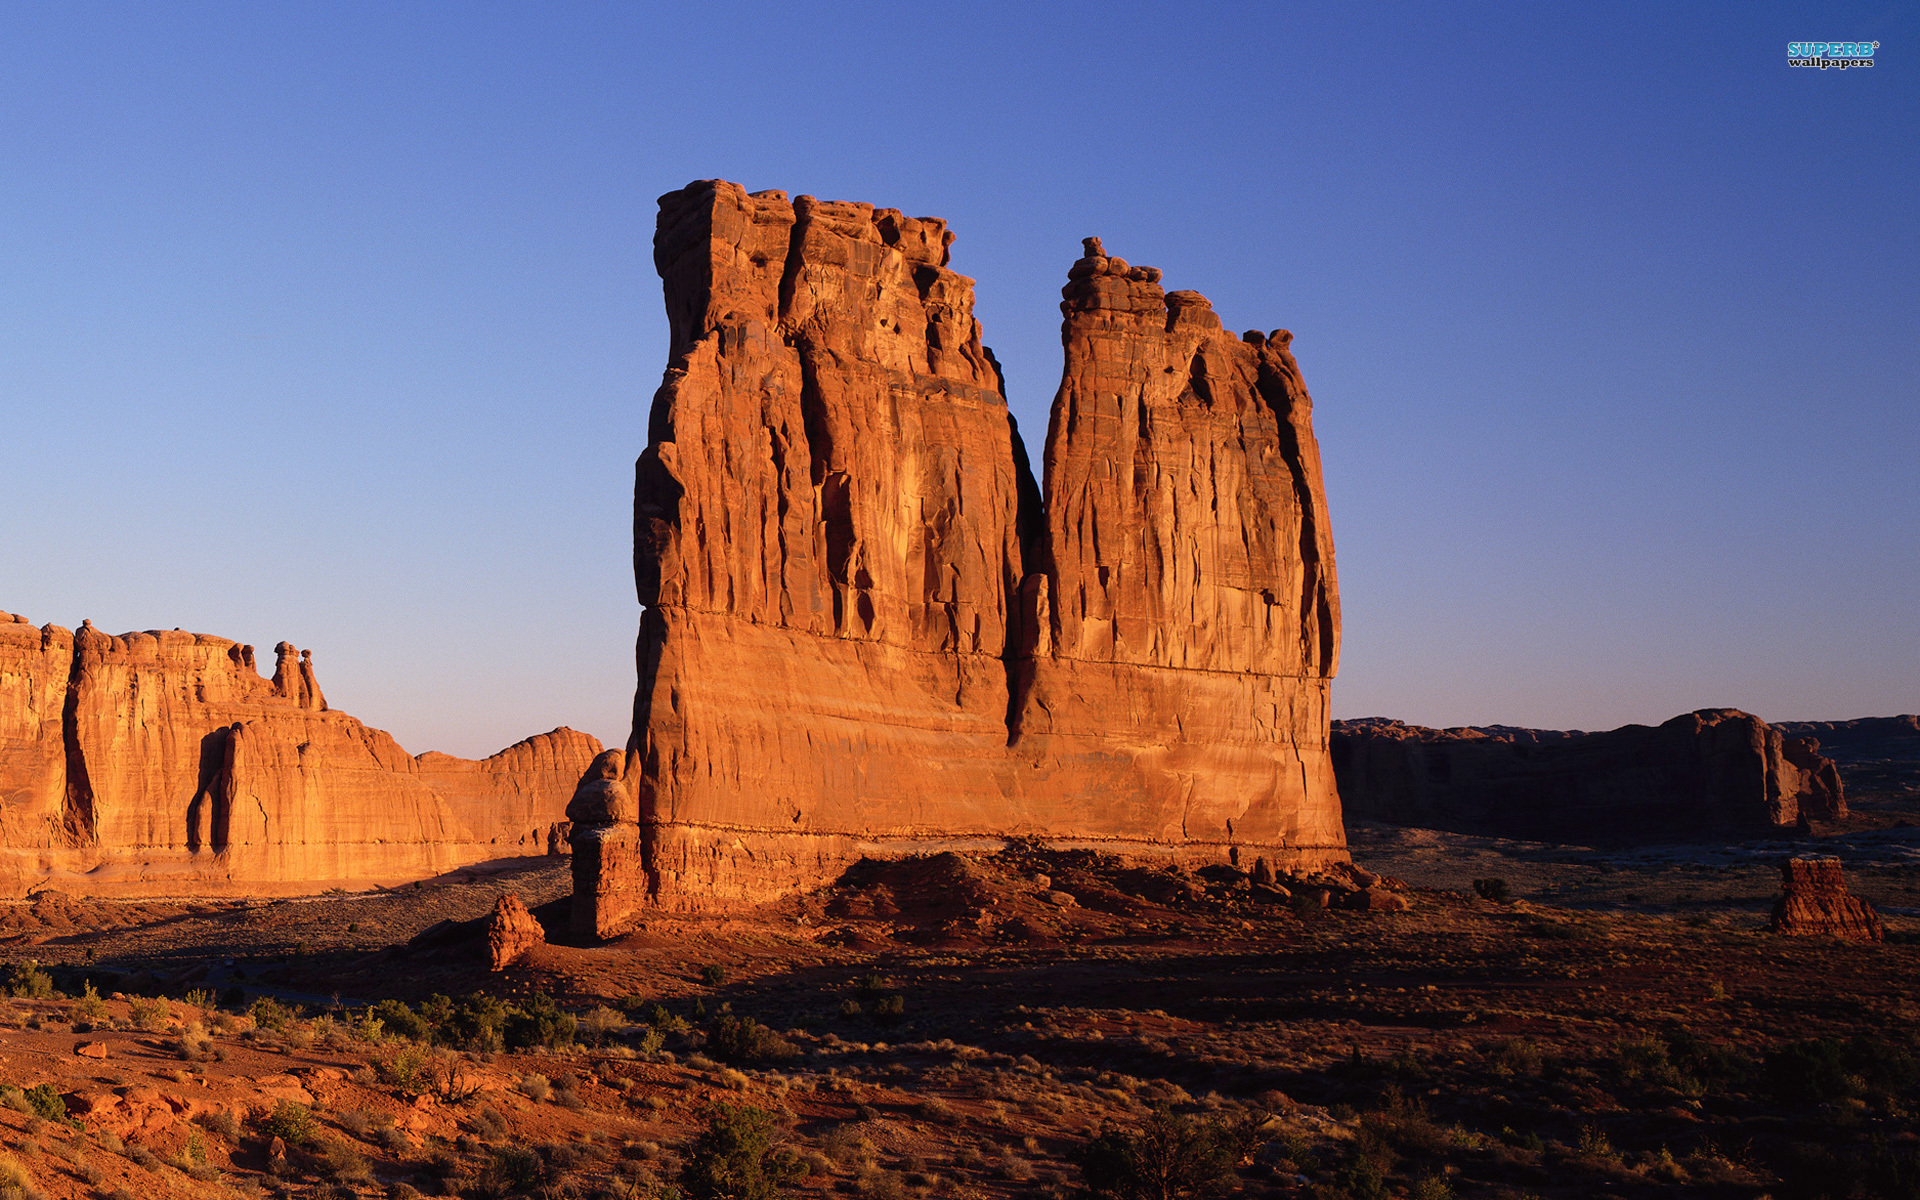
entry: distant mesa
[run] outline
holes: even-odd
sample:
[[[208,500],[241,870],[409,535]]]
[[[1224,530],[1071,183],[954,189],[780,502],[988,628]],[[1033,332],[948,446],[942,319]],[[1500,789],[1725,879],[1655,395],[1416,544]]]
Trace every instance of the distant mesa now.
[[[1284,331],[1230,335],[1198,292],[1163,291],[1157,269],[1131,266],[1090,237],[1062,292],[1064,364],[1037,481],[973,310],[973,281],[951,270],[946,223],[882,208],[703,181],[662,197],[654,247],[670,326],[671,356],[636,472],[635,565],[643,613],[633,733],[624,754],[600,760],[573,802],[576,931],[604,937],[649,908],[683,911],[759,901],[830,880],[850,861],[1027,837],[1184,859],[1309,867],[1348,859],[1327,746],[1329,683],[1337,666],[1339,619],[1333,550],[1308,396]]]
[[[1634,725],[1599,733],[1539,730],[1502,726],[1431,729],[1380,718],[1332,722],[1332,756],[1344,809],[1349,817],[1531,840],[1625,842],[1743,834],[1847,817],[1844,789],[1834,761],[1820,754],[1818,743],[1786,734],[1749,714],[1731,709],[1706,709],[1673,718],[1657,727]]]
[[[527,739],[481,762],[435,753],[410,756],[388,735],[328,706],[317,681],[311,653],[280,642],[271,680],[260,675],[252,645],[178,630],[105,635],[85,621],[77,632],[0,613],[0,896],[49,887],[95,896],[281,894],[383,885],[428,877],[477,860],[567,852],[564,806],[582,772],[602,748],[593,737],[563,728]]]

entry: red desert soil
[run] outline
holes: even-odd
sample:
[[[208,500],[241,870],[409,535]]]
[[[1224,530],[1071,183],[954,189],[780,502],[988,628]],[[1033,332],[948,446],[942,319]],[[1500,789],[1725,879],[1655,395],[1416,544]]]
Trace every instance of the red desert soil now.
[[[1075,1155],[1101,1127],[1134,1128],[1156,1108],[1254,1130],[1233,1184],[1250,1196],[1890,1195],[1916,1168],[1915,921],[1895,905],[1881,946],[1764,933],[1777,855],[1729,870],[1655,856],[1634,862],[1405,831],[1356,830],[1374,866],[1437,875],[1448,852],[1517,880],[1506,904],[1436,885],[1411,887],[1405,913],[1320,908],[1316,881],[1280,879],[1292,897],[1224,867],[1196,873],[1038,849],[860,865],[836,888],[734,918],[657,920],[606,946],[543,945],[503,973],[488,971],[483,920],[503,890],[517,891],[554,935],[565,926],[566,867],[543,859],[382,893],[253,904],[108,904],[42,896],[7,913],[1,950],[19,991],[70,990],[70,999],[15,997],[1,1011],[0,1099],[0,1141],[44,1197],[407,1194],[633,1196],[662,1190],[718,1100],[770,1111],[811,1168],[794,1190],[876,1197],[1066,1195],[1081,1186]],[[506,1052],[442,1012],[437,1034],[407,1038],[393,1009],[374,1027],[363,1005],[487,991],[535,1015],[543,992],[578,1020],[575,1039]],[[306,1108],[312,1129],[274,1154],[269,1118],[284,1103]],[[1896,863],[1856,890],[1877,901],[1903,897],[1912,870]],[[71,1121],[30,1111],[45,1083]],[[77,997],[90,971],[108,999]],[[742,1039],[736,1016],[765,1026]]]

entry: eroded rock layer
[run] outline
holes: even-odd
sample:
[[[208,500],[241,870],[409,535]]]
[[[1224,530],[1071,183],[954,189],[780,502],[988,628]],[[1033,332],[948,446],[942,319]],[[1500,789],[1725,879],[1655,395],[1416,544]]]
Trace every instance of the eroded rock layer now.
[[[1067,366],[1048,441],[1045,504],[972,312],[972,281],[950,270],[945,223],[862,204],[825,202],[709,180],[663,197],[655,245],[674,345],[636,476],[635,562],[643,615],[633,736],[623,762],[600,762],[575,797],[575,920],[585,933],[609,933],[649,902],[681,909],[757,900],[821,881],[854,856],[1013,836],[1076,839],[1223,856],[1246,844],[1283,861],[1345,858],[1326,746],[1326,691],[1338,641],[1331,552],[1307,405],[1284,335],[1229,337],[1198,295],[1160,292],[1157,275],[1088,249],[1065,290]]]
[[[1331,746],[1344,810],[1349,816],[1517,838],[1625,842],[1713,835],[1842,819],[1847,814],[1844,790],[1833,762],[1818,754],[1816,743],[1786,735],[1752,715],[1730,709],[1706,709],[1676,717],[1657,727],[1631,725],[1597,734],[1498,727],[1437,730],[1380,719],[1334,722]]]
[[[1783,890],[1771,913],[1770,928],[1773,932],[1794,935],[1826,935],[1848,940],[1877,942],[1885,940],[1884,924],[1871,904],[1852,895],[1846,884],[1842,862],[1833,858],[1792,858],[1782,863]]]
[[[0,613],[0,896],[49,886],[93,895],[287,893],[402,882],[482,859],[557,852],[565,847],[564,806],[578,776],[601,747],[590,736],[560,728],[477,762],[431,753],[415,759],[387,735],[327,706],[308,653],[281,642],[272,679],[261,677],[251,645],[175,630],[108,636],[84,622],[77,633]]]

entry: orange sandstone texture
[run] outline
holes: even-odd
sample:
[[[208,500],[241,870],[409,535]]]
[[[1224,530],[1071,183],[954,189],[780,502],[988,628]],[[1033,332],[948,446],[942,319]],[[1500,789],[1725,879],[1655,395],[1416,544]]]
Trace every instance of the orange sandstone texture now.
[[[1773,910],[1770,927],[1775,932],[1796,935],[1828,935],[1856,941],[1884,941],[1883,922],[1869,903],[1849,894],[1840,860],[1829,858],[1794,858],[1782,863],[1783,891]]]
[[[545,944],[544,930],[516,893],[508,892],[498,898],[486,928],[490,965],[493,972],[501,971],[523,958],[534,949]]]
[[[564,844],[563,807],[574,781],[600,748],[593,738],[564,728],[538,736],[479,763],[436,754],[412,757],[388,735],[326,706],[308,653],[281,642],[272,679],[261,677],[251,645],[175,630],[107,636],[86,623],[76,632],[0,613],[0,895],[21,895],[43,886],[92,895],[283,893],[397,883],[484,859],[546,853]]]
[[[1066,366],[1047,441],[1045,495],[1035,480],[973,311],[972,281],[949,269],[951,234],[941,221],[708,180],[663,197],[655,245],[674,347],[636,475],[635,562],[643,614],[633,735],[623,759],[601,759],[573,798],[576,927],[604,936],[649,904],[681,910],[761,900],[825,880],[850,859],[1023,836],[1196,858],[1258,857],[1301,866],[1347,858],[1327,753],[1327,694],[1339,637],[1331,547],[1307,397],[1283,334],[1230,337],[1197,294],[1161,292],[1157,272],[1105,256],[1092,241],[1064,291]]]

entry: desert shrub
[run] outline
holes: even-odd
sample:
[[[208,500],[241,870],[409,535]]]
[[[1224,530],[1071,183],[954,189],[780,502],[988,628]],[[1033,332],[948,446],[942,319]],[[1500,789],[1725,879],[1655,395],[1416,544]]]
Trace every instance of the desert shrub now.
[[[870,999],[879,997],[891,987],[890,981],[879,970],[869,970],[856,983],[856,990],[862,998]]]
[[[490,1140],[500,1138],[506,1133],[508,1126],[503,1116],[492,1105],[484,1105],[474,1113],[471,1121],[472,1129],[481,1136]]]
[[[22,1094],[30,1112],[46,1120],[63,1125],[77,1125],[69,1118],[64,1101],[50,1083],[41,1083],[25,1089]]]
[[[1184,1200],[1221,1194],[1234,1182],[1233,1166],[1248,1146],[1247,1135],[1218,1119],[1197,1120],[1157,1108],[1134,1134],[1107,1128],[1084,1145],[1075,1155],[1088,1195],[1113,1200]]]
[[[272,1111],[260,1116],[259,1127],[262,1135],[267,1138],[277,1137],[290,1146],[306,1144],[314,1135],[314,1119],[311,1111],[307,1106],[289,1101],[280,1101]]]
[[[771,1029],[748,1018],[722,1013],[708,1025],[707,1051],[723,1061],[741,1065],[790,1059],[798,1052],[793,1045]]]
[[[0,1200],[38,1200],[39,1195],[30,1172],[11,1155],[0,1157]]]
[[[516,1082],[516,1090],[536,1102],[543,1102],[549,1100],[553,1093],[551,1082],[545,1075],[535,1073],[523,1076]]]
[[[317,1158],[316,1167],[321,1175],[337,1183],[371,1183],[372,1173],[368,1159],[349,1143],[343,1140],[329,1139],[320,1148]]]
[[[18,1112],[33,1112],[32,1107],[21,1088],[10,1085],[0,1085],[0,1105]]]
[[[429,1059],[425,1048],[417,1045],[409,1045],[381,1059],[376,1066],[376,1072],[382,1081],[400,1088],[411,1088],[418,1082],[424,1082],[422,1069]]]
[[[164,1029],[171,1019],[171,1008],[166,1000],[158,998],[148,998],[136,996],[129,999],[131,1021],[140,1029],[150,1031]]]
[[[383,1149],[396,1156],[401,1156],[411,1153],[414,1148],[413,1142],[404,1131],[395,1126],[389,1125],[379,1130],[376,1139]]]
[[[229,1143],[237,1142],[241,1134],[241,1127],[239,1122],[231,1113],[223,1111],[210,1111],[200,1115],[197,1120],[202,1127]]]
[[[83,981],[83,991],[75,1006],[75,1014],[83,1020],[97,1024],[107,1019],[108,1011],[91,979]]]
[[[432,1027],[431,1039],[438,1044],[484,1052],[497,1052],[505,1047],[503,1029],[513,1009],[503,1001],[486,993],[474,992],[457,1003],[444,996],[435,995],[422,1005],[420,1012]]]
[[[502,1035],[508,1049],[522,1049],[537,1046],[565,1047],[574,1041],[577,1028],[576,1018],[560,1010],[552,998],[543,992],[536,992],[524,1008],[510,1009],[502,1029]]]
[[[428,1020],[408,1007],[404,1002],[388,998],[369,1010],[382,1021],[384,1029],[391,1035],[416,1041],[428,1038],[432,1028]]]
[[[487,1162],[481,1169],[469,1194],[487,1200],[528,1195],[546,1180],[547,1166],[536,1150],[522,1146],[508,1146],[492,1150]]]
[[[665,1039],[662,1030],[649,1026],[642,1031],[634,1042],[634,1047],[639,1053],[651,1055],[658,1052],[664,1047]]]
[[[578,1018],[578,1033],[593,1046],[603,1046],[610,1035],[625,1024],[625,1018],[614,1010],[605,1006],[597,1006]]]
[[[289,1007],[268,996],[260,996],[249,1008],[248,1013],[256,1029],[272,1031],[283,1031],[294,1018],[294,1013]]]
[[[1535,1043],[1521,1039],[1504,1039],[1490,1047],[1485,1053],[1487,1060],[1496,1074],[1504,1076],[1537,1077],[1542,1074],[1546,1061],[1541,1048]]]
[[[215,1006],[215,997],[211,990],[203,987],[197,987],[187,991],[182,998],[183,1003],[206,1012]]]
[[[680,1187],[691,1200],[769,1200],[782,1194],[784,1186],[801,1177],[807,1169],[803,1160],[790,1149],[780,1144],[780,1131],[771,1114],[753,1107],[716,1103],[710,1111],[707,1125],[686,1150],[679,1178]]]
[[[896,993],[877,998],[870,1007],[874,1020],[884,1024],[890,1024],[902,1017],[905,1010],[905,1000],[903,995]]]
[[[701,969],[700,973],[702,982],[708,986],[716,987],[725,983],[727,976],[726,968],[719,964],[706,964]]]
[[[1510,888],[1506,881],[1500,878],[1486,878],[1472,880],[1473,891],[1481,898],[1496,903],[1506,903],[1511,897]]]
[[[8,994],[16,998],[35,999],[51,998],[55,991],[51,975],[40,968],[37,962],[29,960],[21,963],[10,964],[6,969],[5,987]]]

